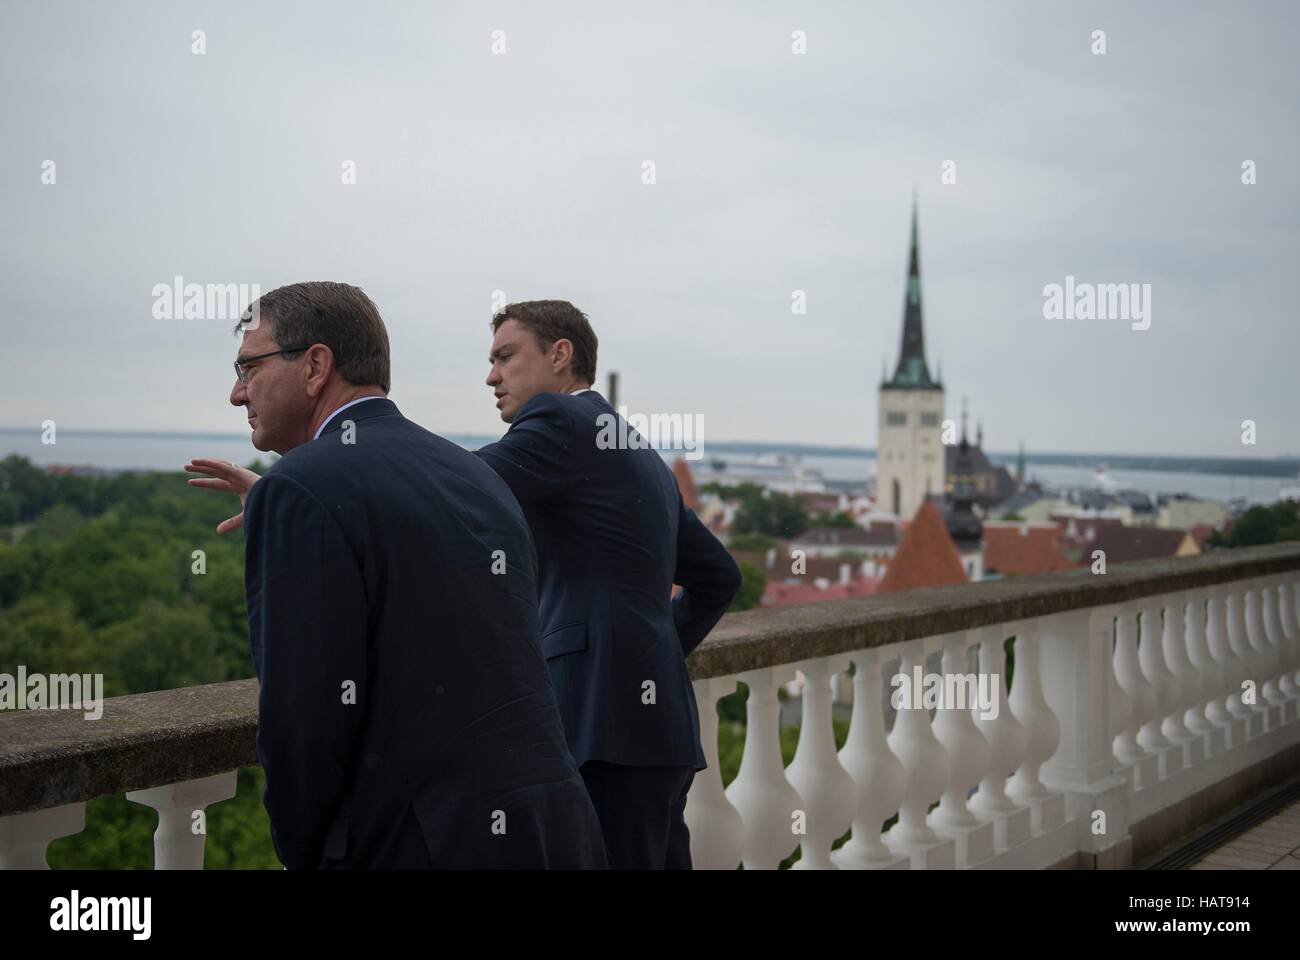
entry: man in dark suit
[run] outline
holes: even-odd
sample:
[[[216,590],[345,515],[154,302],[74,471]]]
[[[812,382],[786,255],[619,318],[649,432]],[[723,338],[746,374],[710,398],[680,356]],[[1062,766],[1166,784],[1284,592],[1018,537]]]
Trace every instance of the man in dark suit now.
[[[404,418],[389,399],[389,339],[377,309],[358,288],[336,283],[304,283],[276,289],[259,300],[259,322],[244,327],[231,403],[247,408],[254,446],[284,455],[246,494],[246,582],[253,661],[260,681],[258,755],[266,777],[265,799],[277,854],[288,868],[605,867],[598,820],[567,746],[539,642],[535,552],[524,516],[504,482],[478,458]],[[194,484],[240,492],[240,479],[207,460],[187,468],[213,477]]]
[[[595,373],[597,339],[585,316],[566,301],[535,301],[509,305],[496,315],[487,384],[493,388],[503,420],[512,425],[503,438],[477,452],[505,481],[523,506],[537,545],[541,575],[542,641],[569,743],[598,814],[612,868],[690,868],[689,837],[682,813],[694,772],[704,768],[696,700],[684,660],[714,626],[739,590],[740,574],[729,553],[684,503],[671,472],[657,451],[631,443],[622,448],[608,442],[611,436],[636,436],[600,394],[590,389]],[[674,583],[684,589],[670,600]]]

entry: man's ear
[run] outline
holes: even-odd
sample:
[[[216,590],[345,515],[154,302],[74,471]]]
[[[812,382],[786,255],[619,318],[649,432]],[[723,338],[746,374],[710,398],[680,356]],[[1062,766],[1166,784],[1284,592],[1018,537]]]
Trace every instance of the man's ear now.
[[[553,370],[558,373],[562,369],[571,364],[573,356],[573,346],[571,341],[566,338],[561,338],[552,345],[553,351],[552,358]]]
[[[332,350],[326,345],[317,343],[312,345],[306,352],[305,362],[308,395],[313,398],[317,397],[323,392],[324,388],[335,368]]]

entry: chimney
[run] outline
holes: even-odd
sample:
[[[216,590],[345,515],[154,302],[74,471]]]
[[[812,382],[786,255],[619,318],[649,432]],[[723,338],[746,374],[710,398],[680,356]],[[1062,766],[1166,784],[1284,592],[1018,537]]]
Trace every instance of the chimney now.
[[[846,585],[850,582],[852,571],[852,564],[846,562],[840,564],[840,576],[839,581],[841,585]]]
[[[607,399],[610,405],[616,409],[618,405],[618,399],[617,395],[618,389],[618,373],[615,371],[610,371],[608,375],[608,382]]]
[[[777,551],[776,548],[769,548],[766,553],[765,562],[767,568],[769,569],[773,568],[775,564]]]

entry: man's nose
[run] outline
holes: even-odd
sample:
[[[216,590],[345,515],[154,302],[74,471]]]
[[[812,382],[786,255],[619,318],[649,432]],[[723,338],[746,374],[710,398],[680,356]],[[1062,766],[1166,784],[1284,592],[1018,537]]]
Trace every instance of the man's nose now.
[[[236,380],[230,395],[230,403],[235,406],[244,406],[247,402],[247,398],[246,385],[237,379]]]
[[[490,369],[490,370],[486,380],[486,384],[493,387],[502,381],[495,364]]]

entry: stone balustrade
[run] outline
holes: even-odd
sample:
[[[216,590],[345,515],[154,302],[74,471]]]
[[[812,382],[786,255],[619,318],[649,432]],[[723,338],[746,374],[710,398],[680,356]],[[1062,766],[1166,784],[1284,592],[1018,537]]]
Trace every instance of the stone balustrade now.
[[[1100,575],[1086,569],[728,615],[690,659],[709,769],[697,774],[686,810],[696,868],[774,868],[798,850],[800,869],[875,869],[1121,867],[1154,852],[1267,785],[1293,777],[1300,768],[1300,544],[1280,544],[1117,566]],[[234,795],[236,768],[255,764],[257,682],[249,680],[110,699],[98,721],[61,710],[0,714],[0,868],[42,868],[49,842],[84,829],[86,800],[117,793],[157,810],[156,868],[201,868],[205,835],[191,828],[197,812]],[[718,765],[718,702],[740,684],[748,688],[744,751],[738,775],[724,788]],[[796,680],[801,696],[801,733],[794,760],[785,767],[780,749],[780,691]],[[901,677],[934,678],[945,691],[991,694],[982,705],[902,699]],[[847,741],[837,751],[832,723],[837,703],[852,699]]]

